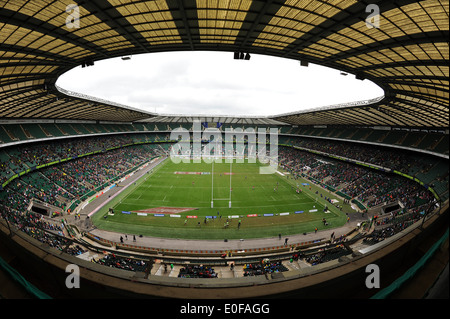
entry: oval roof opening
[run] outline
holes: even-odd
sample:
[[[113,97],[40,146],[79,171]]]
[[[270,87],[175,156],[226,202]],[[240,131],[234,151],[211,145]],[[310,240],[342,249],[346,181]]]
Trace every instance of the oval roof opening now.
[[[194,115],[268,116],[338,104],[372,99],[384,95],[383,89],[369,80],[357,80],[354,75],[313,64],[302,66],[298,61],[261,55],[251,54],[249,59],[235,59],[233,52],[199,52],[171,52],[144,54],[98,61],[93,66],[83,67],[79,66],[60,76],[56,84],[64,89],[126,105],[149,112],[161,114]]]

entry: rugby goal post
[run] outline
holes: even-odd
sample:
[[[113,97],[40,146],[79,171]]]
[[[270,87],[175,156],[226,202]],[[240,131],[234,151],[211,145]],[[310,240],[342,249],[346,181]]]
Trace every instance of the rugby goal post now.
[[[212,161],[211,178],[211,208],[214,208],[214,200],[228,200],[229,202],[229,208],[231,208],[232,204],[231,198],[232,190],[232,163],[233,159],[230,163],[230,171],[229,175],[230,177],[229,194],[229,198],[214,198],[214,160]]]

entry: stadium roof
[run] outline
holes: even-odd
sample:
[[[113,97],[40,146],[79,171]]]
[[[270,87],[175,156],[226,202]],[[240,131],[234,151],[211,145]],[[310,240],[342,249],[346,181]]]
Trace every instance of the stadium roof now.
[[[159,0],[155,1],[121,0],[0,0],[0,119],[64,119],[132,122],[156,117],[161,119],[165,117],[106,101],[92,99],[75,93],[70,94],[54,87],[59,75],[81,64],[88,66],[98,60],[154,52],[198,50],[229,51],[231,59],[234,52],[262,54],[293,59],[330,67],[374,82],[385,90],[385,98],[365,103],[349,104],[271,116],[266,119],[298,125],[369,125],[419,127],[449,127],[449,44],[449,1],[441,0],[410,1],[304,0],[265,1],[235,0]],[[376,12],[379,8],[379,16],[372,17]],[[374,9],[369,4],[378,5]]]

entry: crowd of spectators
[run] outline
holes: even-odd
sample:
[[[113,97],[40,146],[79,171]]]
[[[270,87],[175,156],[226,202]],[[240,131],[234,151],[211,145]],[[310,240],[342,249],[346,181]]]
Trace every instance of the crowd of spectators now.
[[[279,142],[303,148],[317,151],[367,163],[373,164],[402,172],[411,175],[413,175],[420,171],[425,173],[434,166],[439,159],[433,160],[429,156],[407,151],[400,151],[379,146],[362,144],[340,141],[338,142],[330,140],[307,138],[282,137]]]
[[[320,165],[321,163],[317,158],[323,158],[317,155],[307,152],[303,152],[293,148],[281,146],[278,150],[279,152],[279,165],[284,169],[290,172],[293,176],[295,178],[301,175],[301,173],[308,171]]]
[[[314,177],[327,185],[337,188],[344,183],[347,184],[356,181],[366,174],[367,174],[367,169],[348,163],[336,161],[332,161],[334,162],[324,164],[317,168],[312,175]]]
[[[383,216],[378,218],[375,222],[375,226],[378,228],[382,228],[386,226],[387,225],[395,224],[399,224],[404,222],[408,222],[412,221],[414,223],[419,220],[423,217],[423,213],[418,211],[417,209],[414,210],[410,212],[405,212],[407,211],[403,209],[398,211],[397,211],[387,215],[388,216]]]
[[[136,272],[145,272],[148,266],[149,266],[149,262],[143,260],[126,257],[118,256],[113,253],[104,255],[103,257],[96,259],[94,257],[91,261],[95,263],[113,268]]]
[[[386,173],[382,171],[377,171],[358,165],[324,157],[319,155],[296,149],[284,147],[280,147],[279,152],[280,166],[289,171],[295,178],[301,175],[319,181],[328,186],[330,186],[354,199],[358,200],[369,208],[382,204],[386,204],[400,201],[406,208],[411,208],[429,201],[433,201],[434,197],[431,192],[416,182],[392,173]]]
[[[71,241],[69,237],[65,235],[64,225],[56,221],[52,222],[41,214],[29,211],[30,204],[32,200],[64,210],[67,204],[108,181],[125,173],[148,160],[156,155],[157,145],[138,144],[122,148],[117,147],[129,144],[148,141],[148,136],[125,136],[118,136],[85,138],[17,146],[0,150],[0,180],[2,184],[11,176],[26,170],[32,171],[11,181],[5,188],[0,191],[0,216],[20,230],[50,247],[63,251],[72,255],[78,255],[84,253],[85,249]],[[72,159],[52,166],[36,169],[36,166],[58,161],[68,158]],[[114,264],[126,269],[125,260]],[[88,156],[78,157],[78,156],[97,151],[101,152]],[[107,257],[104,261],[110,261],[111,257]]]
[[[287,267],[283,265],[281,261],[269,261],[268,259],[264,259],[259,263],[250,263],[244,264],[243,269],[244,273],[243,274],[244,277],[251,276],[255,276],[268,274],[288,271]]]
[[[375,216],[374,221],[375,229],[379,229],[384,227],[388,225],[393,225],[411,221],[414,223],[420,220],[424,215],[427,211],[431,209],[433,205],[428,203],[409,209],[403,208],[397,209],[389,213],[384,214],[379,216]]]
[[[304,256],[304,261],[312,265],[312,266],[320,264],[328,261],[337,259],[340,257],[350,254],[351,252],[348,250],[342,245],[337,245],[333,248],[321,249],[313,253],[308,254]]]
[[[182,267],[179,271],[178,277],[181,278],[217,278],[218,276],[214,269],[209,266],[199,265],[195,265],[193,266],[188,266]]]
[[[62,209],[65,210],[67,204],[74,199],[74,195],[65,190],[57,184],[55,180],[51,180],[47,178],[39,171],[35,171],[31,173],[26,175],[25,175],[19,179],[19,181],[31,187],[32,191],[32,196],[41,201]]]
[[[405,220],[398,223],[392,224],[383,228],[377,229],[376,229],[371,233],[364,238],[363,243],[367,245],[372,245],[382,241],[396,234],[410,226],[414,223],[414,220]]]
[[[418,184],[410,180],[395,176],[386,176],[383,180],[371,187],[366,193],[371,195],[372,199],[368,200],[367,203],[368,207],[372,207],[382,203],[387,203],[398,200],[408,208],[412,208],[422,203],[432,201],[434,196],[427,190]]]
[[[89,188],[88,188],[83,184],[73,177],[67,174],[60,169],[62,165],[59,167],[51,166],[43,169],[39,172],[42,174],[50,181],[54,182],[57,185],[75,198],[79,199],[83,195],[89,192]]]
[[[75,256],[86,252],[87,250],[69,239],[64,230],[65,228],[63,224],[55,221],[49,221],[45,219],[43,215],[32,212],[20,212],[7,206],[1,205],[0,203],[0,217],[16,227],[18,230],[23,232],[35,239],[53,248]]]
[[[76,158],[77,156],[94,152],[101,152],[112,148],[116,148],[135,143],[144,143],[158,140],[165,141],[157,135],[150,137],[145,134],[135,134],[133,135],[118,135],[76,138],[57,140],[12,146],[0,150],[0,184],[3,184],[9,177],[31,168],[64,159],[68,159]]]
[[[29,173],[12,180],[5,188],[0,191],[0,216],[20,230],[51,247],[61,250],[73,255],[77,255],[86,251],[81,247],[73,244],[65,235],[63,224],[49,222],[45,216],[28,210],[32,200],[40,202],[46,206],[50,205],[57,209],[65,210],[70,202],[82,196],[112,179],[122,175],[156,155],[157,145],[151,144],[141,144],[105,151],[109,148],[146,140],[136,136],[115,136],[107,138],[87,138],[83,139],[58,141],[21,146],[1,151],[0,162],[2,184],[8,177],[8,173],[15,174],[25,170],[32,169]],[[40,169],[33,169],[38,165],[46,164],[70,157],[74,159]],[[80,155],[97,151],[102,151],[92,155],[77,158]]]
[[[78,254],[84,252],[81,247],[71,246],[69,241],[65,240],[62,226],[49,223],[39,214],[27,212],[31,200],[35,199],[65,210],[69,203],[141,164],[157,153],[159,144],[142,144],[124,147],[131,144],[150,141],[147,134],[134,135],[114,135],[106,137],[87,137],[75,139],[58,140],[42,143],[26,144],[0,149],[0,184],[4,183],[13,175],[31,169],[31,172],[13,180],[0,193],[0,214],[28,234],[52,247]],[[335,188],[362,202],[368,207],[395,201],[403,203],[408,212],[434,199],[432,194],[418,183],[396,175],[384,173],[308,152],[281,146],[279,150],[279,164],[295,177],[305,174]],[[412,175],[418,173],[425,174],[437,163],[433,158],[406,152],[378,147],[341,142],[303,138],[281,138],[280,142],[394,169]],[[384,219],[387,226],[376,231],[372,240],[379,241],[415,222],[415,218],[400,218],[394,215],[393,220]],[[283,271],[281,263],[247,264],[243,276],[249,276],[277,271]],[[111,266],[135,268],[125,265],[127,260],[113,262],[113,258],[109,255],[97,263],[106,262]],[[64,159],[71,159],[53,166],[35,170],[36,166],[59,161]],[[326,259],[322,251],[309,260],[316,263]],[[438,178],[448,179],[448,171],[439,173]],[[168,137],[153,135],[152,140],[164,140]],[[91,152],[100,152],[93,155],[78,157]],[[162,145],[166,151],[170,145]]]
[[[341,244],[333,244],[330,246],[317,248],[310,252],[298,252],[294,253],[291,260],[296,260],[301,259],[313,266],[319,264],[340,258],[341,257],[346,255],[351,254],[351,251],[346,248]]]
[[[43,203],[51,205],[64,211],[72,201],[79,199],[85,194],[126,173],[135,167],[139,166],[152,157],[156,155],[156,145],[134,145],[125,148],[121,148],[73,159],[56,165],[33,171],[18,178],[13,180],[0,194],[0,202],[6,206],[11,202],[15,210],[22,211],[26,211],[32,199]]]
[[[357,179],[345,186],[341,191],[347,194],[352,198],[361,197],[360,200],[365,201],[363,198],[368,198],[365,194],[372,186],[382,182],[386,176],[384,174],[366,169],[366,174],[364,174]]]
[[[411,209],[399,209],[390,213],[379,216],[374,216],[374,230],[364,238],[363,243],[368,245],[372,245],[382,241],[396,234],[422,219],[424,215],[434,204],[427,203],[422,205],[415,207]]]
[[[21,211],[25,211],[28,207],[33,199],[52,205],[59,208],[64,209],[66,201],[70,201],[71,195],[57,187],[53,182],[40,179],[37,172],[31,175],[26,175],[19,179],[14,180],[8,187],[8,188],[2,191],[0,197],[0,203],[6,205],[10,205],[17,210]]]
[[[36,227],[42,229],[52,231],[56,233],[61,236],[64,236],[63,230],[64,226],[57,222],[51,222],[47,220],[40,214],[32,212],[20,212],[8,206],[0,204],[0,214],[2,218],[7,220],[18,228],[22,229],[29,226],[32,227]]]

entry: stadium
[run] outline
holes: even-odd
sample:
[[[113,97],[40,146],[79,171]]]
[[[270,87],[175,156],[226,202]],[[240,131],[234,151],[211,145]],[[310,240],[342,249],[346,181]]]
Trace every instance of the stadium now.
[[[242,299],[252,298],[289,299],[364,299],[441,298],[443,281],[448,279],[449,118],[448,89],[449,66],[448,31],[449,2],[441,0],[361,1],[141,0],[0,0],[0,262],[1,298],[83,298]],[[299,61],[299,69],[313,65],[325,66],[361,81],[371,81],[384,90],[383,97],[291,112],[267,116],[233,116],[160,114],[68,90],[55,84],[61,76],[76,67],[88,68],[103,60],[147,54],[190,51],[228,52],[230,59],[251,63],[251,55],[262,55]]]

